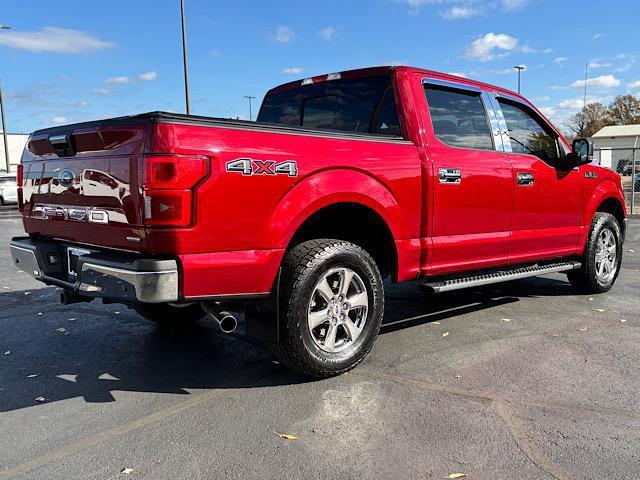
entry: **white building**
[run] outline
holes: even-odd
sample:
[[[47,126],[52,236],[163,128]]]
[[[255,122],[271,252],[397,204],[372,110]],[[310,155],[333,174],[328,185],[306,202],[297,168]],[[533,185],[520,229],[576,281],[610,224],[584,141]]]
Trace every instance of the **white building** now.
[[[617,125],[613,126],[606,126],[593,135],[592,139],[593,143],[594,158],[603,166],[609,168],[616,169],[618,162],[622,160],[632,162],[634,155],[637,163],[640,164],[640,125]]]
[[[9,153],[10,167],[10,171],[15,172],[18,164],[20,163],[23,151],[26,145],[29,135],[23,134],[17,134],[7,133],[7,141]],[[0,130],[0,171],[5,169],[6,162],[5,157],[4,142],[2,133]]]

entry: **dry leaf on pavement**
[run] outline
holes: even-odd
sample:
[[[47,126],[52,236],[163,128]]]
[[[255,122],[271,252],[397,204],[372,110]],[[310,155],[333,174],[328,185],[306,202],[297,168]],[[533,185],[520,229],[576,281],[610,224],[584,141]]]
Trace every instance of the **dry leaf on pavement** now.
[[[9,351],[5,351],[4,354],[4,355],[8,355],[12,352],[8,350]]]
[[[447,331],[443,333],[442,336],[443,337],[447,337],[449,334],[449,332]]]
[[[283,439],[288,440],[296,440],[299,438],[295,436],[290,434],[284,434],[282,433],[274,432],[277,436]]]
[[[123,468],[120,473],[126,475],[133,473],[134,470],[132,468],[128,467],[124,468]]]
[[[462,473],[451,473],[453,474],[449,474],[448,477],[449,479],[453,479],[466,478],[467,476],[466,474]]]
[[[587,331],[587,326],[585,326],[578,329],[583,332],[586,331]]]
[[[34,400],[38,402],[45,402],[46,399],[43,396],[39,396],[34,399]]]

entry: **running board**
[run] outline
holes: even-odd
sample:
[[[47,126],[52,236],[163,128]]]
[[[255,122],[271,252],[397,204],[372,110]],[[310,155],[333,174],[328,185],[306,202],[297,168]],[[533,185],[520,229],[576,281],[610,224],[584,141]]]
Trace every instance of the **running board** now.
[[[541,266],[537,265],[509,270],[503,270],[481,275],[463,277],[433,282],[424,282],[420,285],[431,289],[436,293],[473,287],[525,278],[542,275],[573,270],[581,268],[581,263],[577,261],[570,261],[566,262],[545,265]]]

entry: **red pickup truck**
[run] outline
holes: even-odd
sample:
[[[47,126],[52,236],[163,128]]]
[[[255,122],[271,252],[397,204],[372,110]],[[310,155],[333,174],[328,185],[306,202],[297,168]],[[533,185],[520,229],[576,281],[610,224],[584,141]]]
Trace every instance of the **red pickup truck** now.
[[[571,146],[528,100],[505,89],[454,76],[411,67],[377,67],[313,77],[276,87],[267,93],[256,123],[158,112],[45,129],[31,134],[19,172],[19,196],[27,236],[11,240],[14,264],[46,284],[60,287],[63,304],[96,299],[127,304],[145,317],[160,323],[186,323],[210,315],[227,333],[237,326],[233,312],[244,312],[247,333],[267,340],[286,365],[316,377],[335,375],[354,367],[368,354],[378,334],[384,311],[383,279],[420,282],[427,289],[439,292],[561,271],[580,292],[598,293],[610,290],[619,272],[627,215],[619,175],[589,163],[589,143],[579,138]]]

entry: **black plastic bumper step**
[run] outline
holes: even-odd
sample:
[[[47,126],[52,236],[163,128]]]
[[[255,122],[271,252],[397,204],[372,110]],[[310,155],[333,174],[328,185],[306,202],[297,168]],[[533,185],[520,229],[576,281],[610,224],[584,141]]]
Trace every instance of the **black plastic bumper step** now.
[[[502,282],[547,274],[551,273],[564,272],[581,268],[581,263],[577,261],[568,261],[566,262],[542,265],[537,265],[507,270],[502,270],[486,274],[462,277],[433,282],[421,282],[422,286],[430,288],[436,293]]]

